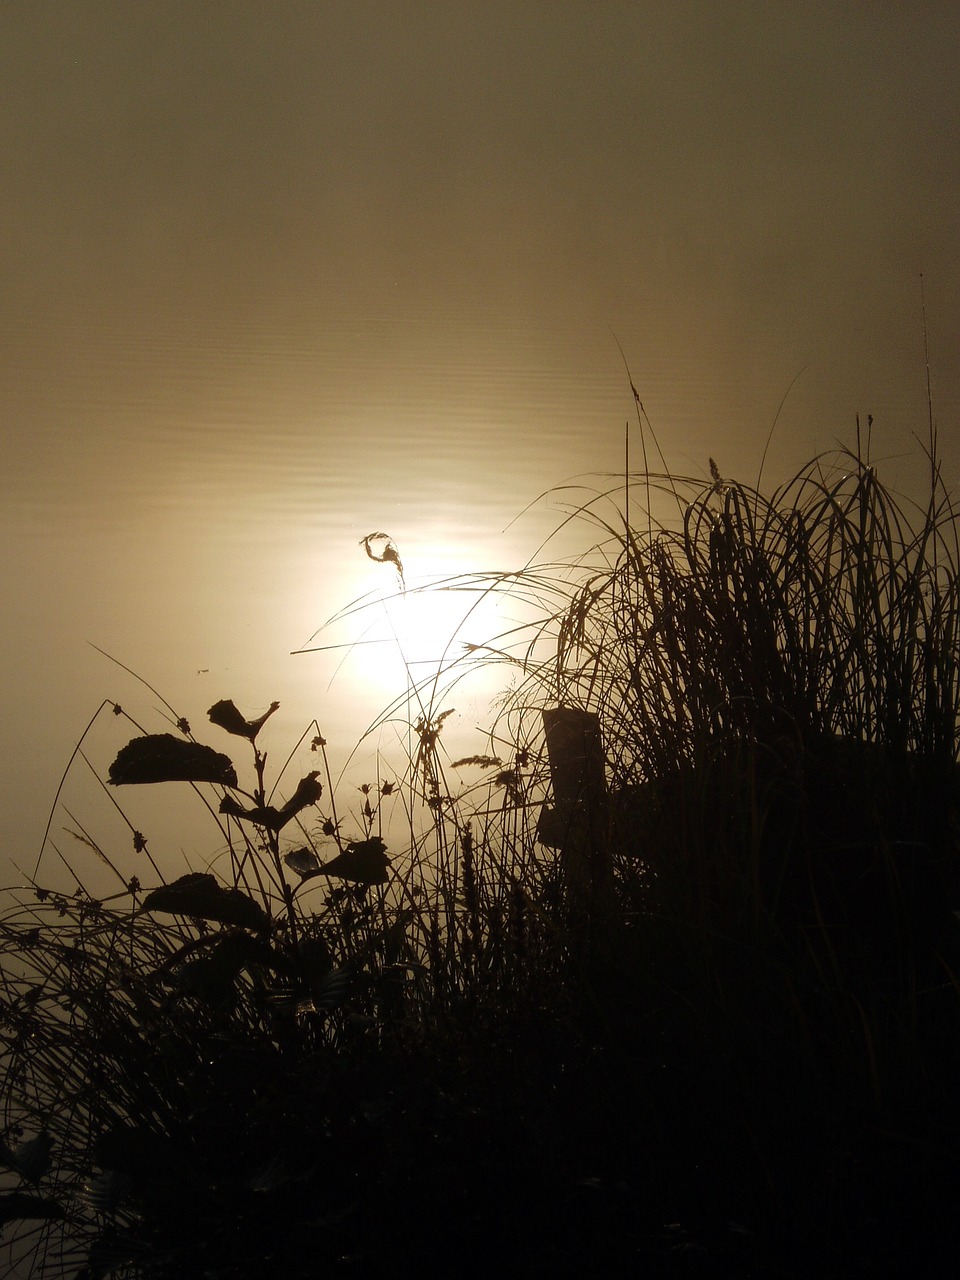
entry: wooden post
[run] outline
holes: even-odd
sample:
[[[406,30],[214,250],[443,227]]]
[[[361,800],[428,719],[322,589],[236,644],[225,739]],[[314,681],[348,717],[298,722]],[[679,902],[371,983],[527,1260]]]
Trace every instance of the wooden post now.
[[[553,806],[544,805],[538,825],[538,836],[542,843],[559,850],[570,904],[576,914],[589,918],[604,913],[612,900],[613,879],[608,839],[608,796],[605,777],[603,748],[598,715],[577,708],[559,707],[543,710],[542,714],[553,792]]]

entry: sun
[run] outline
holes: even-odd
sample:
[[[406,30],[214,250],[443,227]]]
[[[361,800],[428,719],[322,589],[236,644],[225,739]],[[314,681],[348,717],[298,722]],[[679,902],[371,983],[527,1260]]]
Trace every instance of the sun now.
[[[458,588],[453,579],[431,578],[424,582],[414,582],[399,594],[384,602],[385,617],[402,661],[415,669],[448,662],[463,652],[465,643],[480,643],[477,599],[467,590]]]
[[[308,649],[325,650],[336,663],[339,679],[345,679],[356,691],[391,699],[464,660],[468,644],[481,645],[490,640],[495,624],[481,587],[470,576],[455,546],[421,539],[397,540],[381,529],[360,538],[355,570],[343,584],[353,598],[313,637]]]
[[[490,637],[481,636],[484,610],[481,590],[472,590],[463,559],[452,545],[413,539],[409,543],[399,544],[388,534],[379,530],[361,539],[360,544],[369,559],[383,568],[374,569],[371,617],[379,614],[384,641],[393,643],[402,661],[408,665],[417,666],[449,662],[455,653],[461,652],[465,627],[476,633],[467,638],[477,643]]]

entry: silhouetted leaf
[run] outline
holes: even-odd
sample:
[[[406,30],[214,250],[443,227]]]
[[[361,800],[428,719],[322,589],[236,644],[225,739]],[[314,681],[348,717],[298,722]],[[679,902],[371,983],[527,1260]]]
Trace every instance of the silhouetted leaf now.
[[[229,786],[237,786],[237,777],[234,766],[228,757],[203,744],[189,742],[167,733],[134,738],[121,750],[109,770],[109,782],[114,785],[140,784],[173,781],[211,782]]]
[[[322,972],[311,976],[307,987],[302,984],[276,986],[268,996],[269,1003],[278,1010],[288,1013],[316,1012],[320,1010],[332,1010],[341,1006],[346,1000],[357,977],[356,971],[351,965],[336,969],[328,968]]]
[[[112,1213],[128,1196],[132,1187],[130,1175],[113,1170],[108,1170],[86,1180],[75,1194],[78,1200],[97,1213]]]
[[[310,771],[299,783],[294,794],[283,806],[280,812],[283,824],[288,821],[303,809],[318,802],[322,794],[322,785],[318,780],[320,771]]]
[[[313,850],[305,847],[284,854],[284,862],[300,876],[306,876],[318,872],[320,868],[319,860]]]
[[[48,1170],[51,1164],[52,1140],[48,1133],[42,1133],[35,1138],[22,1142],[13,1150],[0,1141],[0,1163],[17,1172],[28,1181],[36,1183]]]
[[[344,967],[331,971],[315,984],[313,999],[314,1006],[318,1009],[322,1008],[332,1010],[340,1006],[347,997],[356,975],[351,969]]]
[[[232,701],[227,699],[218,702],[210,708],[207,714],[212,723],[232,734],[246,738],[253,742],[265,722],[280,706],[280,702],[274,701],[266,712],[256,720],[247,721]]]
[[[179,967],[175,977],[182,992],[194,995],[214,1006],[232,1005],[236,995],[236,979],[242,969],[251,964],[260,964],[275,970],[290,971],[289,962],[261,941],[243,932],[230,932],[220,935],[209,950]]]
[[[190,873],[147,894],[143,902],[144,910],[160,911],[200,918],[224,924],[261,931],[269,928],[270,919],[258,904],[238,889],[222,886],[213,875],[206,873]]]
[[[318,782],[319,771],[312,771],[301,780],[293,796],[279,809],[269,805],[261,805],[245,808],[231,796],[224,796],[218,811],[243,820],[250,821],[269,830],[277,832],[304,808],[317,802],[322,793],[322,784]]]
[[[219,808],[219,812],[242,820],[249,821],[273,831],[278,831],[282,825],[280,811],[272,806],[253,806],[245,809],[233,796],[225,795],[221,801]]]
[[[333,876],[365,884],[381,884],[388,880],[389,874],[387,869],[391,862],[384,843],[378,836],[364,841],[349,843],[344,850],[330,861],[322,865],[312,874]]]
[[[156,972],[162,974],[175,969],[199,953],[214,951],[227,941],[233,942],[242,958],[242,964],[256,963],[281,973],[291,973],[295,967],[283,953],[272,948],[266,941],[243,932],[222,931],[217,933],[209,933],[191,938],[166,958]]]
[[[62,1219],[65,1215],[65,1211],[57,1201],[49,1198],[36,1196],[20,1192],[15,1192],[0,1195],[0,1224],[21,1219]]]

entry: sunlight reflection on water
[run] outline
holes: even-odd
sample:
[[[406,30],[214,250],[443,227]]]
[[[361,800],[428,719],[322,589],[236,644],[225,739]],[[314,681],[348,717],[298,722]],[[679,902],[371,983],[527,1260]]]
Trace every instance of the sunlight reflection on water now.
[[[63,763],[101,697],[121,701],[158,726],[152,694],[86,646],[91,640],[144,677],[198,726],[212,702],[227,696],[252,714],[280,699],[273,751],[286,751],[314,716],[343,759],[407,680],[390,643],[289,656],[350,602],[383,590],[382,568],[366,561],[358,540],[381,528],[399,543],[410,583],[454,574],[520,569],[562,519],[562,505],[585,499],[577,488],[521,514],[538,495],[585,471],[616,473],[623,465],[623,428],[634,408],[615,344],[606,329],[538,329],[490,323],[464,303],[463,314],[409,318],[354,309],[337,328],[320,324],[306,302],[297,333],[227,319],[209,325],[163,311],[131,327],[97,318],[51,345],[47,332],[5,334],[16,357],[1,395],[10,424],[0,523],[8,571],[2,644],[4,722],[17,732],[6,763],[8,792],[19,799],[3,816],[3,853],[23,866],[31,865]],[[671,406],[655,423],[672,464],[706,475],[708,451],[719,451],[723,470],[756,455],[785,384],[778,369],[754,377],[738,435],[728,427],[738,414],[718,406],[710,371],[691,379],[687,354],[674,351],[637,375],[649,405]],[[579,524],[543,548],[546,560],[580,551],[603,531]],[[465,733],[486,719],[495,688],[475,696],[462,718]],[[360,638],[372,615],[357,615],[331,633],[337,646]],[[501,623],[477,615],[469,639],[485,642]],[[418,624],[422,635],[445,630],[450,621],[439,616]],[[165,842],[172,860],[182,857],[173,831]],[[728,423],[719,449],[713,423]],[[103,768],[120,741],[103,746]],[[375,765],[370,742],[357,755]]]

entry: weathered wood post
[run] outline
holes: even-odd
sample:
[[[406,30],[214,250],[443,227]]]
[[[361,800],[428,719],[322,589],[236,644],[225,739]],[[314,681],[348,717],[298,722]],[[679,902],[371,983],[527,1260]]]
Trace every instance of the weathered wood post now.
[[[605,778],[603,746],[598,715],[578,708],[557,707],[543,710],[542,715],[553,793],[553,804],[543,806],[538,824],[538,837],[543,844],[559,850],[568,903],[574,919],[586,924],[608,914],[613,906],[613,875],[609,842],[609,800]]]

